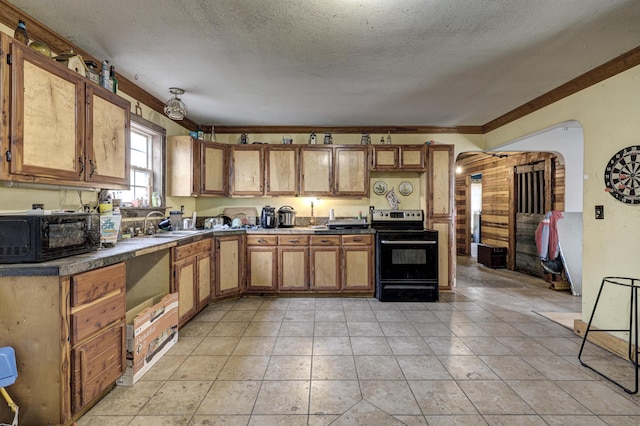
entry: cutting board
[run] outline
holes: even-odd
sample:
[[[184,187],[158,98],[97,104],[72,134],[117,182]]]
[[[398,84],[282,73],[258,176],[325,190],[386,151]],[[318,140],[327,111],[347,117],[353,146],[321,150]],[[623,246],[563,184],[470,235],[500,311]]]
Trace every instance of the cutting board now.
[[[234,208],[223,208],[223,215],[227,216],[233,220],[235,218],[240,218],[244,223],[248,224],[255,225],[255,221],[258,214],[256,207],[238,207]]]

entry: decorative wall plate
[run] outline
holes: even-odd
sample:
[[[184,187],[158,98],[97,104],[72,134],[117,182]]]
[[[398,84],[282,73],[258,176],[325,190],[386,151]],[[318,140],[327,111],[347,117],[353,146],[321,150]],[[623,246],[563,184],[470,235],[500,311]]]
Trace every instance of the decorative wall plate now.
[[[413,191],[413,187],[411,183],[407,181],[404,181],[400,183],[398,190],[401,195],[406,196],[410,195]]]
[[[604,178],[606,187],[605,191],[609,192],[612,196],[622,202],[629,204],[636,204],[640,203],[640,146],[630,146],[621,150],[610,159],[605,169]]]
[[[378,181],[373,185],[373,190],[376,195],[384,195],[387,191],[387,184],[383,181]]]

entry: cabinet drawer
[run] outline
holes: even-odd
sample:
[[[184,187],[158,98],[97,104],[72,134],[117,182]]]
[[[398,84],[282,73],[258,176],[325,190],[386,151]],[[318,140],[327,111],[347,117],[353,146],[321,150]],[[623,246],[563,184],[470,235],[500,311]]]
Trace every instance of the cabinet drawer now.
[[[255,246],[274,245],[274,246],[278,244],[278,237],[274,235],[247,235],[247,245]]]
[[[114,265],[79,274],[71,277],[71,306],[73,307],[92,302],[114,291],[125,288],[126,282],[126,270],[124,262]]]
[[[206,251],[211,250],[212,240],[211,238],[207,238],[207,239],[177,247],[173,248],[173,254],[174,256],[173,261],[179,261],[186,258],[199,254]]]
[[[373,245],[373,235],[342,235],[342,245]]]
[[[315,246],[339,246],[341,243],[341,237],[337,235],[332,236],[325,235],[321,236],[310,236],[310,245]]]
[[[278,245],[295,246],[305,246],[309,244],[309,235],[287,235],[285,236],[278,236]]]
[[[71,328],[70,332],[72,344],[81,341],[89,336],[113,323],[124,319],[126,311],[125,296],[125,292],[121,292],[120,294],[72,313],[71,316]]]
[[[125,345],[126,329],[124,321],[105,331],[87,342],[71,351],[71,364],[72,370],[71,374],[72,410],[75,413],[94,399],[115,382],[125,372]]]

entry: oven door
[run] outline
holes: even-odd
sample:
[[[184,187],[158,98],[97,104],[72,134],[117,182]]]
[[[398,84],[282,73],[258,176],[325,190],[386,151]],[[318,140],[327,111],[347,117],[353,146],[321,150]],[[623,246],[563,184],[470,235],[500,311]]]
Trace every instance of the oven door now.
[[[438,258],[437,233],[429,231],[417,231],[413,232],[378,232],[377,237],[377,272],[379,281],[437,281],[438,277]]]

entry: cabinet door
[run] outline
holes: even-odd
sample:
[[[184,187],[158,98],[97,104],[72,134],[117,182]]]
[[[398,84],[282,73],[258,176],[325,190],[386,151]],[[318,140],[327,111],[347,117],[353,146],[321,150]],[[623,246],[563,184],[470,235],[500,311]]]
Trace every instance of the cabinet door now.
[[[124,320],[101,333],[85,343],[71,350],[71,402],[72,412],[76,413],[85,406],[92,401],[113,384],[125,371],[126,366],[125,359],[125,347],[126,329]]]
[[[340,288],[340,247],[316,247],[312,246],[310,249],[310,288],[313,290],[338,291]]]
[[[197,309],[199,310],[211,300],[212,276],[212,258],[211,251],[202,253],[196,257],[197,271]]]
[[[247,246],[247,291],[266,292],[271,292],[275,291],[277,283],[277,246]]]
[[[306,246],[280,246],[278,249],[278,289],[281,291],[300,291],[308,289],[308,269],[309,248]]]
[[[452,289],[455,285],[455,246],[454,238],[455,234],[453,201],[454,187],[454,145],[432,145],[427,147],[428,166],[427,171],[427,227],[438,231],[438,243],[439,261],[438,278],[440,290]]]
[[[453,170],[454,165],[453,150],[453,145],[432,145],[428,147],[428,172],[427,176],[428,206],[428,217],[434,217],[443,218],[452,216],[453,206],[453,179],[454,175]]]
[[[109,184],[112,189],[116,188],[129,189],[130,171],[130,103],[126,100],[113,93],[92,84],[87,84],[86,89],[86,151],[85,180],[95,183]]]
[[[264,150],[259,146],[234,146],[230,148],[231,162],[231,195],[262,195],[264,183]]]
[[[403,145],[399,147],[400,158],[399,167],[402,171],[424,171],[426,166],[425,153],[425,145]]]
[[[366,290],[373,291],[373,247],[368,247],[349,246],[351,247],[343,247],[344,266],[343,279],[343,291],[357,290],[361,291]]]
[[[325,147],[303,146],[300,153],[300,195],[332,195],[333,191],[333,147]]]
[[[217,290],[216,295],[219,296],[238,294],[243,290],[243,274],[241,268],[244,263],[242,256],[243,249],[243,235],[234,235],[236,236],[220,237],[216,237],[217,253],[217,263],[216,267],[217,277]]]
[[[195,314],[196,310],[196,284],[197,280],[196,269],[196,260],[193,256],[184,260],[174,263],[173,268],[173,276],[174,280],[172,288],[172,292],[178,292],[179,302],[178,310],[179,316],[179,323],[181,327],[189,318]]]
[[[167,140],[167,195],[172,196],[181,196],[188,197],[197,195],[198,189],[196,182],[200,181],[198,171],[194,167],[195,160],[194,153],[196,149],[194,140],[189,136],[170,136]]]
[[[354,196],[368,196],[369,192],[368,146],[359,146],[357,147],[340,147],[335,149],[335,195]]]
[[[290,146],[268,146],[266,149],[266,159],[265,164],[267,181],[265,195],[297,195],[298,191],[298,148]]]
[[[398,152],[399,150],[397,146],[389,146],[381,145],[379,146],[372,146],[371,153],[372,157],[372,170],[378,171],[389,170],[394,170],[398,168]]]
[[[85,100],[84,91],[85,85],[83,77],[68,70],[55,62],[15,41],[11,46],[12,63],[11,68],[11,144],[6,148],[10,154],[10,173],[14,175],[25,175],[70,181],[82,181],[84,177],[84,110]]]
[[[200,194],[205,195],[218,195],[222,196],[227,195],[227,190],[228,186],[227,179],[228,174],[227,163],[227,148],[223,145],[210,142],[199,142],[200,146]]]

